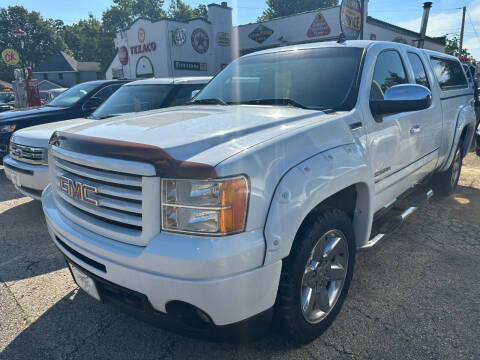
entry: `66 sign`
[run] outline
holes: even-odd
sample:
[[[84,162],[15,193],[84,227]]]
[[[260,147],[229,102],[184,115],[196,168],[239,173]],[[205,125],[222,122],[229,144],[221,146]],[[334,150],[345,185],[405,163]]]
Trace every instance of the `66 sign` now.
[[[18,53],[13,49],[5,49],[2,53],[2,58],[7,65],[14,65],[18,64],[19,60],[20,60],[19,57]]]

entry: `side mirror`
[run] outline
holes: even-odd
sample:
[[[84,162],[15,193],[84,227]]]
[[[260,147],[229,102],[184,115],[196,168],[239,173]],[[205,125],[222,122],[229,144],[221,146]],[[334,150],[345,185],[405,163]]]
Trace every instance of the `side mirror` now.
[[[191,94],[191,99],[193,99],[200,91],[200,89],[195,89],[197,90],[193,90]]]
[[[97,109],[103,102],[103,99],[96,97],[91,97],[91,98],[87,100],[83,106],[83,110],[90,113]]]
[[[373,115],[379,115],[423,110],[429,108],[432,102],[432,96],[430,90],[422,85],[414,84],[403,84],[401,85],[397,85],[390,88],[385,92],[383,100],[376,100],[374,99],[370,100],[370,108]]]

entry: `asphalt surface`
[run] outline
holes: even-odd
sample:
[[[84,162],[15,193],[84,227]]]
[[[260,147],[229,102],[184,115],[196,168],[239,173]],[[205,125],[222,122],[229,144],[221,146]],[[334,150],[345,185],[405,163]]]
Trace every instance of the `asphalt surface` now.
[[[6,179],[0,165],[0,359],[254,359],[258,358],[279,359],[480,359],[480,159],[471,153],[466,160],[458,192],[448,199],[433,198],[430,203],[416,213],[397,232],[369,251],[358,253],[354,277],[349,295],[336,321],[319,339],[306,346],[298,347],[273,331],[263,339],[252,343],[236,345],[199,341],[166,332],[119,313],[108,306],[97,302],[78,289],[72,280],[62,257],[49,239],[40,204],[18,194]]]

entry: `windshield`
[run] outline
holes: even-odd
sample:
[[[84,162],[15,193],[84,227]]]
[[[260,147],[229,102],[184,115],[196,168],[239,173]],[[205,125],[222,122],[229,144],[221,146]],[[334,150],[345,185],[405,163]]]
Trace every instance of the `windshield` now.
[[[60,107],[70,107],[83,98],[90,92],[94,89],[100,84],[94,83],[86,82],[88,83],[82,83],[75,86],[67,90],[53,99],[47,106]]]
[[[237,104],[247,103],[254,104],[268,104],[297,106],[315,109],[349,110],[354,106],[356,99],[354,90],[359,69],[363,50],[359,48],[321,48],[264,54],[241,58],[231,64],[211,81],[193,101],[198,103]]]
[[[150,85],[137,85],[123,86],[111,96],[92,114],[92,118],[97,119],[105,118],[121,114],[151,110],[161,108],[170,92],[173,88],[173,85],[158,85],[152,84]]]

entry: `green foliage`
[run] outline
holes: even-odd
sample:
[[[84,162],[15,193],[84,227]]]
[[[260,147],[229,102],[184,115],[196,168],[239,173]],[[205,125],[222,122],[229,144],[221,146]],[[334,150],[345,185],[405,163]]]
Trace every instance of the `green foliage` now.
[[[286,16],[307,11],[323,8],[326,8],[338,5],[339,0],[305,0],[301,1],[283,0],[266,0],[267,8],[258,19],[258,21],[265,21],[280,17]]]
[[[193,8],[181,0],[171,0],[168,12],[168,17],[174,19],[184,21],[194,18],[200,17],[204,18],[208,18],[208,13],[206,5],[200,5],[195,8]]]
[[[451,37],[453,38],[447,38],[446,41],[445,52],[456,57],[471,57],[471,55],[468,50],[464,48],[460,51],[460,42],[459,38],[455,37]],[[472,61],[474,62],[473,58]]]
[[[44,19],[39,13],[34,11],[30,12],[21,6],[11,6],[7,8],[0,8],[0,52],[7,48],[13,48],[19,53],[21,62],[20,66],[32,66],[33,67],[42,61],[48,56],[56,52],[65,48],[65,44],[59,33],[59,29],[63,28],[63,22],[58,20],[48,19]],[[7,66],[2,62],[0,69],[0,79],[10,82],[13,78],[13,72],[14,68],[19,66]],[[12,30],[20,26],[28,35],[21,38],[17,38],[12,34]],[[21,40],[24,40],[24,49],[21,48]]]
[[[167,16],[163,8],[164,0],[113,0],[114,4],[102,14],[102,18],[104,31],[114,36],[119,31],[126,28],[135,20],[140,17],[155,19],[161,18]]]
[[[100,61],[102,72],[105,72],[116,54],[114,39],[117,32],[126,28],[139,17],[156,19],[168,17],[183,20],[200,17],[208,18],[207,8],[204,4],[193,8],[181,0],[172,0],[167,13],[163,8],[164,0],[113,0],[113,5],[103,12],[101,19],[97,19],[91,13],[88,18],[71,25],[65,25],[61,20],[45,19],[37,12],[28,10],[21,6],[11,6],[7,8],[0,8],[0,52],[7,48],[14,48],[20,55],[22,64],[15,66],[8,66],[0,59],[0,79],[7,81],[12,81],[14,68],[29,66],[36,66],[49,56],[59,51],[64,51],[70,54],[78,61]],[[21,50],[20,39],[13,36],[12,30],[19,26],[28,34],[23,38],[25,46]]]

